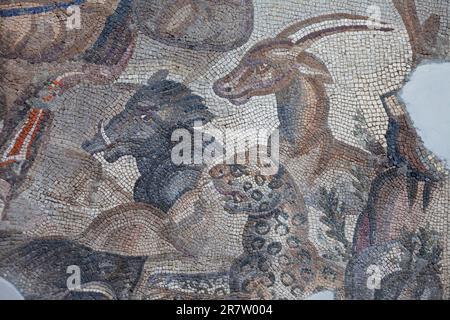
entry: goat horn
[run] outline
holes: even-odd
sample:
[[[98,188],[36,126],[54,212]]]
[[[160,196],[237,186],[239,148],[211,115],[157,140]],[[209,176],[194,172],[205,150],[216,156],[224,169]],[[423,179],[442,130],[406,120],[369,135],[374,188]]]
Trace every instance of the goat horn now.
[[[296,47],[300,47],[304,50],[310,47],[317,41],[328,36],[336,34],[348,32],[363,31],[371,31],[390,32],[395,30],[389,27],[380,27],[375,29],[367,24],[364,25],[343,26],[316,31],[309,34],[305,36],[299,40],[295,43]]]
[[[304,29],[306,27],[316,24],[329,21],[348,20],[367,20],[370,18],[366,16],[343,13],[339,13],[337,14],[328,14],[315,17],[300,21],[291,25],[278,34],[276,38],[288,38],[293,35],[300,30]]]

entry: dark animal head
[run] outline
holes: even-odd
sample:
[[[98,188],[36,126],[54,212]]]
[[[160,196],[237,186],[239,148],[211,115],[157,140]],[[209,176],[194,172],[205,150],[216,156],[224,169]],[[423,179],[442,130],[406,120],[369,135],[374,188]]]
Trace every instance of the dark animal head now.
[[[106,125],[101,121],[98,125],[98,131],[92,139],[84,142],[82,148],[92,154],[103,152],[103,156],[107,162],[116,162],[121,156],[131,155],[137,158],[143,158],[161,160],[169,155],[174,144],[171,140],[171,136],[174,130],[183,128],[193,132],[194,121],[202,121],[203,124],[211,120],[212,115],[202,101],[201,97],[193,94],[187,87],[179,83],[163,79],[152,81],[147,85],[142,86],[127,103],[124,110],[112,118]]]

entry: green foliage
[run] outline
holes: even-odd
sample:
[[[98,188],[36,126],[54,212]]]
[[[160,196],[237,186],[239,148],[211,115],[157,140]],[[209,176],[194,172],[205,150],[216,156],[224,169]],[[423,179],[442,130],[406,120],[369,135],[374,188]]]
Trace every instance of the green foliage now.
[[[326,188],[321,187],[320,192],[319,206],[324,210],[324,216],[321,217],[321,222],[325,224],[329,229],[326,233],[328,237],[333,239],[342,244],[344,248],[344,252],[342,253],[344,260],[348,260],[350,256],[351,252],[351,245],[346,238],[345,233],[346,203],[339,201],[336,189],[332,188],[329,192]]]
[[[365,205],[368,199],[368,197],[370,190],[371,185],[371,181],[368,176],[361,167],[357,166],[353,166],[351,169],[351,174],[357,179],[352,181],[352,185],[355,189],[354,195],[360,200],[363,205]]]
[[[367,148],[373,141],[374,139],[368,129],[368,125],[366,120],[361,109],[358,108],[356,111],[356,115],[354,117],[355,123],[356,121],[355,128],[353,131],[353,135],[360,140],[360,141],[363,145],[363,146]]]

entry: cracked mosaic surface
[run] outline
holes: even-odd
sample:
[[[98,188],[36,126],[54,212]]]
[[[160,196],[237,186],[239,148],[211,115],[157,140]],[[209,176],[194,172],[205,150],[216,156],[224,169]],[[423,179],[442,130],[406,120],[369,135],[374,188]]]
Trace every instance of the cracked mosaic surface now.
[[[417,69],[426,64],[450,61],[450,0],[354,0],[350,1],[264,0],[36,0],[18,1],[0,1],[0,297],[19,294],[28,299],[310,299],[330,295],[335,299],[450,299],[450,180],[447,163],[425,146],[400,94]],[[243,163],[175,162],[173,133],[179,129],[195,139],[199,120],[206,131],[225,132],[240,145],[247,146],[243,132],[279,129],[278,170],[268,174],[261,163],[252,163],[239,148],[230,157],[244,155]],[[193,157],[204,154],[216,140],[209,140],[193,151]]]

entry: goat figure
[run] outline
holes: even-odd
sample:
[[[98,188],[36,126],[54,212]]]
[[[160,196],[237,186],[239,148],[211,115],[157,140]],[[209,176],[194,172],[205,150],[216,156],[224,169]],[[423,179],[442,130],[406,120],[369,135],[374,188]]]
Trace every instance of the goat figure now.
[[[306,51],[313,45],[324,38],[334,35],[347,32],[391,32],[395,30],[384,23],[380,23],[376,27],[369,25],[367,17],[348,14],[331,14],[305,20],[288,27],[274,38],[260,41],[251,48],[241,60],[238,66],[226,76],[216,81],[214,85],[214,90],[217,95],[227,99],[235,105],[245,104],[251,97],[276,94],[278,115],[280,121],[281,141],[281,149],[286,150],[289,158],[297,158],[308,154],[319,146],[320,150],[319,160],[311,167],[315,178],[335,162],[341,162],[348,166],[352,164],[367,165],[370,157],[369,153],[334,138],[328,123],[330,104],[325,85],[333,83],[333,79],[326,65],[318,57]]]

